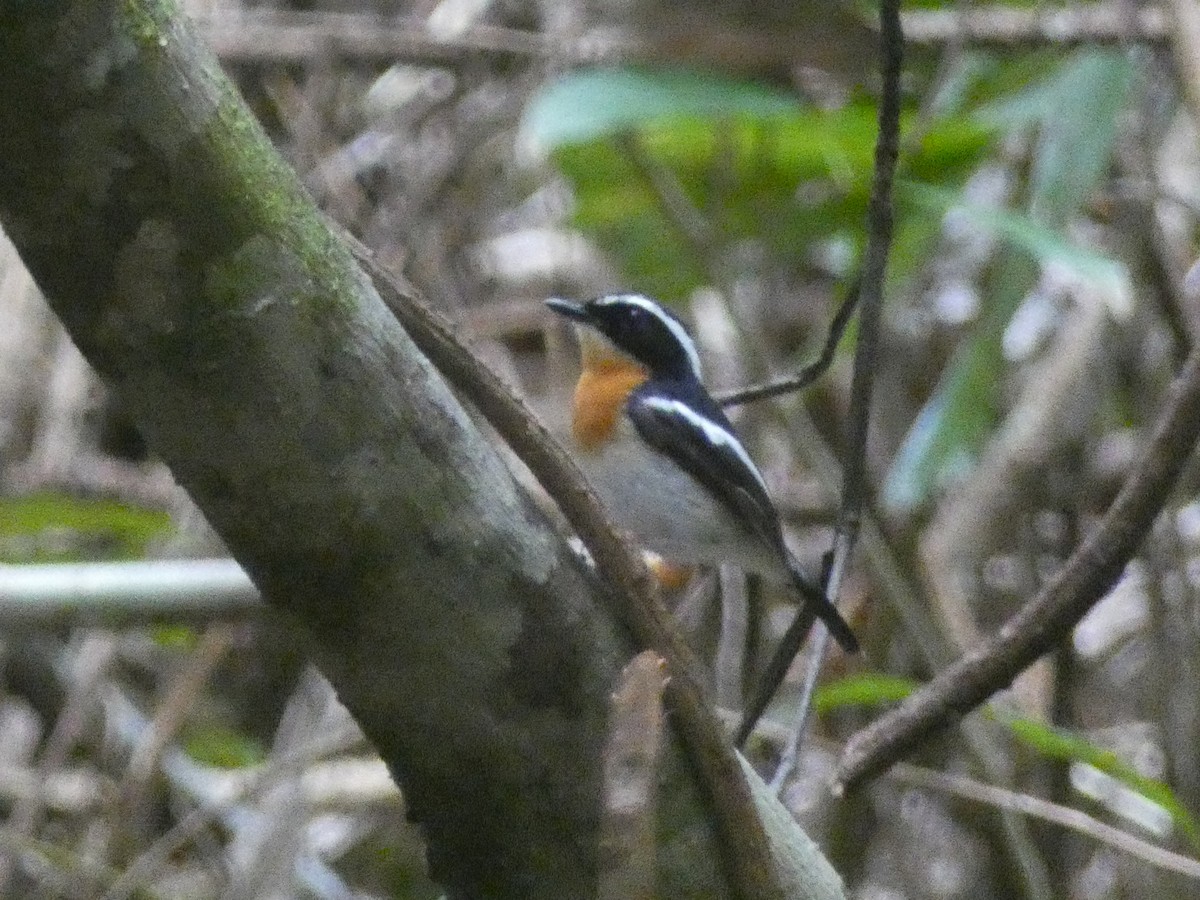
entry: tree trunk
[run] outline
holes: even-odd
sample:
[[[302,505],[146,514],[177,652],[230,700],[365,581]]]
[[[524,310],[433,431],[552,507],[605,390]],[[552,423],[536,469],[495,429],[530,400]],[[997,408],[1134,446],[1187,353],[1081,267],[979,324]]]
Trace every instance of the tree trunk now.
[[[281,162],[236,93],[171,4],[151,0],[9,3],[0,14],[0,221],[72,338],[127,406],[149,444],[163,458],[270,602],[296,621],[320,667],[390,766],[427,837],[432,873],[456,897],[586,898],[597,891],[601,782],[610,690],[634,647],[595,601],[595,580],[518,488],[505,466],[382,303],[344,247],[329,233],[294,174]],[[657,858],[660,897],[727,897],[718,850],[692,772],[670,740],[659,778]]]

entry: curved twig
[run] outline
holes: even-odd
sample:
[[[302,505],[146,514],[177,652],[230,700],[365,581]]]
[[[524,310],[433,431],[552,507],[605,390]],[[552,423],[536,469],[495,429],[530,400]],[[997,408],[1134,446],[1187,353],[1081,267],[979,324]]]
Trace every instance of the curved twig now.
[[[716,398],[722,407],[729,407],[798,391],[812,384],[826,372],[833,362],[837,347],[857,307],[861,294],[861,280],[856,280],[838,308],[830,324],[826,339],[818,358],[795,373],[763,384],[740,389],[722,394]]]
[[[726,872],[734,896],[748,900],[782,897],[762,826],[744,776],[704,691],[698,663],[665,609],[644,566],[608,521],[606,513],[572,461],[512,390],[465,346],[448,320],[415,298],[415,292],[400,285],[367,248],[341,229],[335,227],[370,277],[383,300],[422,351],[454,386],[464,393],[508,443],[555,500],[594,558],[599,573],[611,589],[602,593],[615,617],[630,633],[639,649],[652,649],[666,660],[669,675],[664,695],[686,751],[717,821]]]
[[[1039,819],[1076,832],[1128,854],[1149,864],[1200,881],[1200,860],[1170,850],[1110,825],[1077,809],[974,779],[897,762],[889,775],[898,782]]]

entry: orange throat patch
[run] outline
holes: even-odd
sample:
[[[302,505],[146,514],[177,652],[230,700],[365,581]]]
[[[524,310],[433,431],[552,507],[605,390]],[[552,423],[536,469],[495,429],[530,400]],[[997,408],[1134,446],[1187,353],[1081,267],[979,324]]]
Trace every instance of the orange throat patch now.
[[[587,366],[581,375],[574,394],[573,436],[583,449],[594,449],[608,439],[615,429],[621,412],[630,393],[645,381],[649,375],[644,368],[623,360],[604,360]]]

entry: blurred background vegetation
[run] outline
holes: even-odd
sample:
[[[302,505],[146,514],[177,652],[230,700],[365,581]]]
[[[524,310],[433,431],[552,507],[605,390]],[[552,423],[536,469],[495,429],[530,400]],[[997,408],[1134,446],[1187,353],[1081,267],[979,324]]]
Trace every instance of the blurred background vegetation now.
[[[1121,485],[1200,319],[1183,277],[1197,252],[1200,33],[1187,0],[1160,8],[1131,2],[970,4],[906,4],[905,114],[870,466],[875,504],[843,602],[866,653],[832,658],[798,765],[781,794],[860,898],[1193,897],[1200,894],[1200,617],[1200,506],[1194,467],[1123,580],[1051,658],[1029,670],[959,737],[948,736],[850,800],[832,799],[825,784],[844,738],[1003,622],[1056,569]],[[713,390],[729,390],[798,369],[817,355],[834,312],[853,284],[862,252],[878,89],[872,4],[546,0],[187,0],[183,3],[318,202],[449,314],[551,423],[561,420],[575,360],[568,333],[542,309],[542,299],[632,288],[666,300],[695,330]],[[169,592],[129,581],[78,598],[59,584],[18,593],[16,569],[0,571],[0,897],[439,897],[422,873],[420,837],[404,824],[402,799],[327,688],[245,595],[211,595],[181,567]],[[10,246],[0,248],[0,562],[11,565],[220,557],[224,551],[52,319]],[[739,407],[735,418],[785,513],[792,545],[815,567],[835,517],[853,327],[827,376],[800,396]],[[735,709],[790,614],[786,596],[754,602],[764,588],[723,575],[698,578],[676,598],[678,617],[707,655],[720,702]],[[792,678],[748,749],[768,775],[785,739],[796,687]],[[150,599],[134,613],[121,603],[139,590]]]

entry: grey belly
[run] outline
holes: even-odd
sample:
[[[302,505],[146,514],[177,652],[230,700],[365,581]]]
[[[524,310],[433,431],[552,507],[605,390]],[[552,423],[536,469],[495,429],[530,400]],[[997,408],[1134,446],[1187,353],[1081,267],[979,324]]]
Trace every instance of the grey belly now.
[[[673,561],[689,563],[712,563],[727,562],[754,571],[773,573],[780,567],[775,549],[765,547],[717,500],[701,489],[693,478],[664,456],[644,446],[624,444],[622,449],[611,448],[602,455],[587,453],[577,454],[577,459],[617,525],[633,534],[642,545]]]

